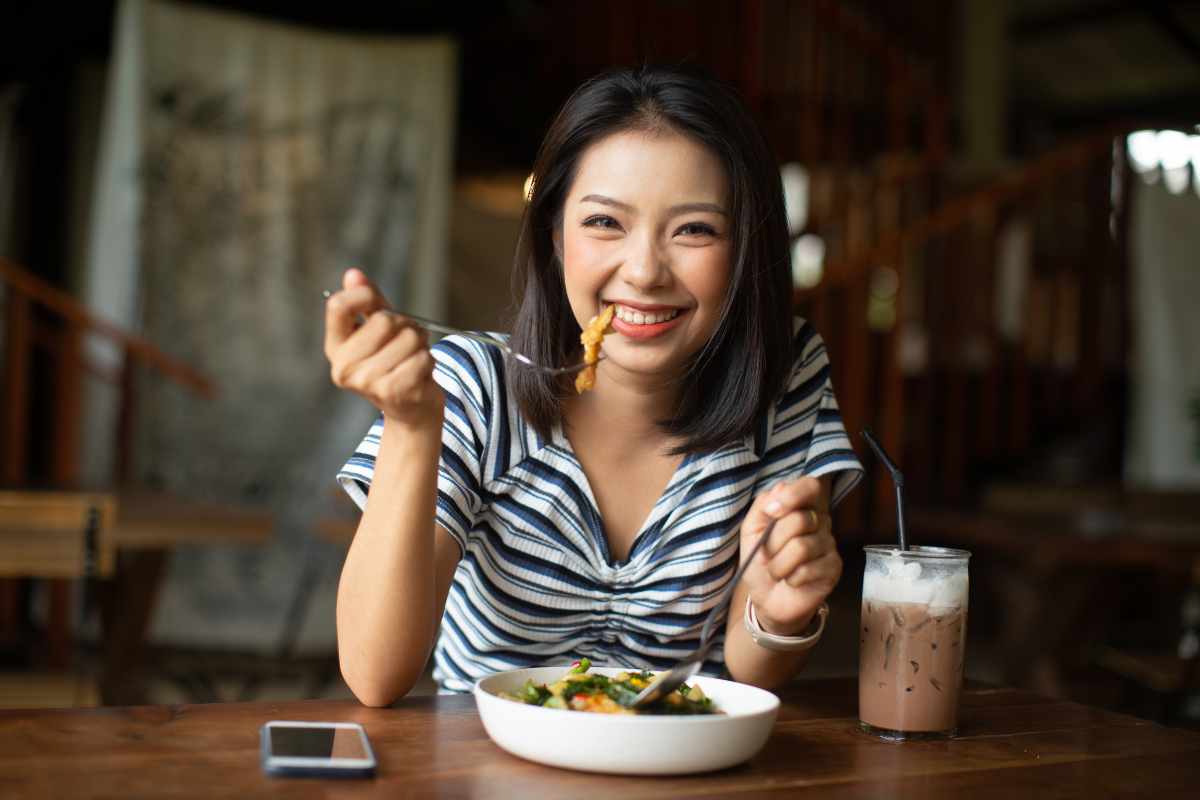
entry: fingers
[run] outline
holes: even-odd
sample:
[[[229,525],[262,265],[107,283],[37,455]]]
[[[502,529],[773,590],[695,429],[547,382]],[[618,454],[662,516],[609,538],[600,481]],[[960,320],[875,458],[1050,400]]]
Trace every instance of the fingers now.
[[[812,533],[793,536],[785,541],[766,561],[767,571],[774,580],[781,581],[789,578],[812,562],[816,561],[835,549],[835,544],[832,535]]]
[[[366,286],[371,285],[369,280],[364,272],[357,268],[352,267],[346,270],[343,276],[343,289],[349,289],[358,286]]]
[[[804,477],[793,481],[780,482],[756,497],[743,523],[742,532],[744,536],[755,537],[761,534],[772,520],[778,520],[775,530],[790,513],[797,510],[818,507],[822,494],[822,486],[818,478]],[[763,546],[769,548],[772,542],[782,541],[772,532],[771,540]],[[813,522],[811,516],[806,514],[809,518],[809,522]]]
[[[326,356],[332,360],[335,352],[343,343],[353,335],[358,327],[360,318],[368,317],[376,311],[390,307],[387,301],[361,270],[349,269],[343,277],[343,288],[329,297],[326,303],[326,332],[324,345]]]
[[[782,582],[796,589],[811,586],[831,590],[837,583],[840,578],[842,570],[842,560],[836,550],[830,550],[816,559],[802,564],[792,571]]]
[[[337,348],[331,358],[331,378],[337,386],[358,391],[367,391],[369,386],[394,370],[398,365],[418,352],[428,348],[428,335],[424,330],[412,324],[402,316],[390,312],[380,311],[372,314],[363,325]]]
[[[428,337],[425,331],[408,323],[395,315],[377,312],[360,331],[343,345],[341,368],[334,376],[335,384],[363,392],[369,391],[370,387],[387,376],[408,360],[420,356],[422,365],[427,360],[430,366],[434,362],[428,350]]]
[[[411,394],[415,391],[419,393],[423,387],[431,385],[436,362],[429,350],[426,349],[410,357],[406,358],[385,375],[380,378],[378,384],[382,397],[397,397]],[[407,397],[407,399],[416,401],[417,397]]]
[[[793,588],[831,589],[840,577],[843,566],[831,531],[832,523],[829,513],[828,491],[820,479],[806,478],[776,484],[754,500],[743,526],[743,547],[750,549],[771,524],[768,537],[755,558],[759,570],[776,585],[785,584]]]
[[[813,509],[805,508],[790,512],[776,520],[767,540],[759,551],[762,558],[767,562],[781,551],[790,540],[820,532],[823,526],[830,518]]]

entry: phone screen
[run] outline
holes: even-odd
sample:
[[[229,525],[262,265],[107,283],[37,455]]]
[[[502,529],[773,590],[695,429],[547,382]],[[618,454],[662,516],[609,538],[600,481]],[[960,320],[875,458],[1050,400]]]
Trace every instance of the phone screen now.
[[[369,755],[358,730],[353,728],[272,726],[269,730],[271,755],[279,757],[366,759]]]

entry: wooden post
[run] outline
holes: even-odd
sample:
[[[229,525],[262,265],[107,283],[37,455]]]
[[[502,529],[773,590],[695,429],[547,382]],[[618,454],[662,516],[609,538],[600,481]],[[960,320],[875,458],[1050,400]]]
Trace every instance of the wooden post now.
[[[856,438],[859,431],[873,424],[872,358],[873,342],[867,316],[871,275],[877,264],[868,263],[843,276],[845,291],[845,306],[842,310],[842,351],[834,355],[840,360],[844,383],[837,388],[847,432]],[[867,216],[869,212],[871,187],[842,164],[843,177],[842,202],[838,205],[842,234],[842,251],[847,260],[851,260],[869,248]],[[873,506],[874,492],[867,485],[853,502],[846,504],[846,511],[841,523],[848,531],[871,534],[866,529],[872,522],[870,510]]]
[[[28,298],[10,287],[7,296],[6,331],[5,340],[3,406],[3,451],[0,466],[0,480],[7,487],[22,487],[28,478],[28,420],[30,387],[29,376],[31,348],[31,310]]]
[[[763,48],[763,0],[742,0],[742,18],[745,24],[743,50],[741,61],[742,70],[741,79],[743,95],[752,114],[761,116],[763,95],[762,78]]]
[[[30,400],[30,367],[32,342],[31,305],[27,296],[9,285],[6,294],[6,306],[2,395],[0,399],[0,411],[3,415],[0,425],[0,484],[10,488],[23,487],[28,479],[28,420]],[[0,635],[16,637],[17,633],[25,623],[25,613],[21,583],[14,579],[0,579]]]
[[[901,152],[908,149],[908,127],[909,111],[911,107],[907,77],[905,73],[906,66],[896,46],[889,46],[887,50],[886,69],[887,88],[886,92],[887,110],[887,135],[888,149],[892,152]]]
[[[50,432],[51,450],[51,480],[57,488],[75,488],[79,480],[79,437],[82,408],[81,391],[82,387],[81,328],[68,319],[57,341],[56,353],[54,399],[54,423]],[[70,668],[73,647],[73,604],[72,581],[65,579],[47,580],[48,600],[47,637],[47,664],[56,669]]]
[[[813,17],[812,22],[812,44],[809,60],[810,69],[807,71],[804,104],[804,115],[805,147],[803,157],[813,163],[827,159],[826,149],[823,145],[824,118],[823,103],[827,93],[825,89],[826,72],[824,65],[829,42],[823,31]]]
[[[968,277],[961,268],[963,248],[962,239],[964,234],[960,232],[945,237],[942,297],[947,306],[942,329],[933,336],[946,344],[942,365],[946,377],[943,422],[938,431],[942,456],[940,475],[941,497],[949,502],[960,502],[966,494],[967,445],[964,440],[967,435],[967,385],[963,355],[963,335],[966,327],[962,309],[957,305],[965,295],[964,288]]]
[[[51,458],[51,479],[55,486],[61,488],[77,488],[80,476],[80,464],[79,443],[82,409],[83,367],[81,350],[82,330],[70,321],[66,321],[65,326],[59,337],[55,365],[54,424],[50,433],[52,453]]]
[[[905,297],[908,253],[901,247],[896,253],[894,262],[881,265],[894,269],[898,280],[894,298],[895,318],[891,329],[882,333],[880,378],[877,390],[872,393],[877,405],[874,411],[876,434],[884,448],[898,464],[902,472],[907,470],[904,454],[905,385],[899,351],[902,332],[907,321]],[[900,229],[901,221],[901,184],[892,171],[887,170],[876,196],[876,230],[884,236],[890,236]],[[884,470],[875,470],[876,479],[874,489],[872,523],[874,538],[880,541],[880,535],[887,534],[889,539],[896,527],[895,494],[893,483]]]
[[[998,239],[995,205],[983,207],[975,218],[971,233],[979,260],[973,265],[980,279],[972,282],[971,290],[979,293],[972,303],[977,309],[971,321],[972,336],[981,338],[987,345],[987,362],[984,366],[975,429],[975,455],[986,459],[995,455],[1000,443],[1000,397],[1003,387],[1001,371],[1003,366],[999,356],[997,322],[995,318],[996,254]]]
[[[133,468],[133,446],[136,382],[136,359],[127,347],[124,354],[120,375],[119,406],[117,429],[114,485],[120,487],[127,486],[132,478]]]
[[[21,487],[27,479],[27,426],[29,402],[29,375],[31,340],[30,304],[26,296],[9,286],[5,299],[6,304],[2,396],[0,400],[0,411],[3,415],[0,425],[0,482],[4,487]],[[15,641],[24,622],[25,613],[21,583],[14,579],[0,579],[0,635]]]

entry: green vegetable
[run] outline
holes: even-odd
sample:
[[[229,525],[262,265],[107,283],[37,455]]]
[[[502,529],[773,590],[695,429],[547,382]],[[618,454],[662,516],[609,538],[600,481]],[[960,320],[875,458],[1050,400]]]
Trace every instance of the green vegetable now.
[[[542,705],[550,696],[549,690],[543,685],[535,685],[531,679],[526,681],[525,685],[522,687],[521,694],[522,701],[529,704]]]
[[[570,710],[569,700],[576,697],[591,697],[603,694],[621,706],[628,707],[646,685],[654,680],[654,675],[648,670],[620,673],[614,679],[605,675],[587,673],[591,666],[590,658],[583,658],[573,664],[560,681],[555,682],[557,695],[546,685],[527,680],[518,694],[501,693],[503,697],[518,702],[552,708]],[[637,712],[647,714],[686,715],[721,713],[712,707],[712,702],[699,687],[685,684],[659,701]]]

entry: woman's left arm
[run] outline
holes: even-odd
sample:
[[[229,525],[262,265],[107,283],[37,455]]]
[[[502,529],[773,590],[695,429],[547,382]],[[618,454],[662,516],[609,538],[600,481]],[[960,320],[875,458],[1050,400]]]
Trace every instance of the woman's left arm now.
[[[802,636],[841,576],[842,564],[831,529],[830,508],[831,478],[806,477],[780,482],[754,499],[740,529],[740,550],[743,561],[773,519],[775,523],[768,540],[754,556],[735,592],[729,608],[725,644],[725,664],[736,681],[768,688],[779,686],[793,677],[807,661],[807,652],[778,652],[757,644],[742,624],[748,596],[761,629],[782,636]]]

